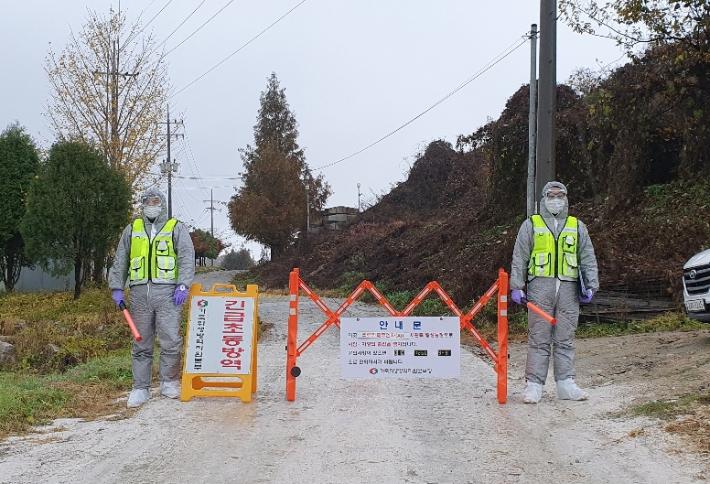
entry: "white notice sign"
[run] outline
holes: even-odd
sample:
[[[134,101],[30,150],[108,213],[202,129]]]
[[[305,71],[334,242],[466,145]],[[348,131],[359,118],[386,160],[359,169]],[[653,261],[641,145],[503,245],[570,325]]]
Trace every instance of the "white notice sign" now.
[[[460,319],[456,317],[391,317],[387,318],[341,318],[340,338],[341,342],[341,368],[343,377],[373,377],[377,378],[398,377],[443,377],[447,378],[460,376]]]
[[[223,296],[197,296],[191,298],[190,319],[185,365],[185,373],[226,374],[250,374],[254,323],[254,298]]]

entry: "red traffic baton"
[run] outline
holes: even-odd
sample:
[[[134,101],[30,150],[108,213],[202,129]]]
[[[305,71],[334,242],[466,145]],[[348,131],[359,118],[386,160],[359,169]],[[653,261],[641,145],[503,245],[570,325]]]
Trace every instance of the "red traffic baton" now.
[[[531,302],[528,301],[527,298],[521,298],[521,302],[524,302],[529,309],[534,312],[547,321],[551,324],[556,324],[556,319]]]
[[[129,327],[136,341],[141,341],[142,337],[137,329],[133,320],[123,300],[119,305],[120,310],[121,309]]]

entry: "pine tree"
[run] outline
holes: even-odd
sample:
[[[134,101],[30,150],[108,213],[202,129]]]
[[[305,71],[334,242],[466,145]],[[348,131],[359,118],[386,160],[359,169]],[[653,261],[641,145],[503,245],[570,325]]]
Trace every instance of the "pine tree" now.
[[[306,226],[306,192],[308,188],[309,212],[315,213],[321,210],[332,190],[321,175],[313,177],[306,162],[304,151],[298,144],[298,124],[287,102],[284,89],[280,88],[276,74],[272,73],[268,80],[267,89],[261,94],[260,101],[261,105],[254,128],[254,146],[249,145],[240,151],[244,166],[243,185],[231,199],[228,209],[232,229],[247,239],[257,241],[270,249],[272,259],[278,259],[293,241],[298,229]]]
[[[30,187],[27,210],[20,225],[20,231],[25,242],[25,250],[29,259],[54,275],[65,275],[74,270],[75,281],[74,300],[80,296],[85,266],[97,260],[97,254],[105,254],[115,246],[123,228],[129,220],[130,210],[130,188],[122,173],[107,164],[102,153],[81,141],[63,141],[53,144],[46,162],[42,164]]]
[[[40,165],[37,149],[33,140],[19,124],[11,124],[0,136],[0,201],[0,270],[3,283],[7,292],[11,292],[19,279],[22,267],[30,265],[24,254],[25,243],[20,233],[20,224],[26,210],[27,196],[31,182]]]

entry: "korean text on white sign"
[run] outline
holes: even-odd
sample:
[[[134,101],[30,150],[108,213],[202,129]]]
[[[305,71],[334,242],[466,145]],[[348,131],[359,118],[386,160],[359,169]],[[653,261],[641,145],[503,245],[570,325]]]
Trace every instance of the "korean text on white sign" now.
[[[394,317],[386,319],[378,318],[341,318],[341,370],[344,377],[386,378],[391,377],[441,377],[448,378],[460,376],[460,320],[456,317]]]
[[[190,324],[185,365],[185,373],[224,374],[250,374],[254,323],[254,299],[223,296],[192,297],[190,309]]]

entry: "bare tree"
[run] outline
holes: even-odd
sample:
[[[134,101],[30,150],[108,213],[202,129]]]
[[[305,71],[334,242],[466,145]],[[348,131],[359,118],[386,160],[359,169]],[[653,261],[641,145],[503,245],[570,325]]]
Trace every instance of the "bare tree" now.
[[[109,19],[90,11],[87,22],[78,36],[71,32],[71,41],[59,56],[50,49],[44,68],[53,89],[49,105],[45,107],[45,114],[60,140],[77,139],[96,146],[104,155],[110,166],[123,172],[132,189],[137,192],[148,183],[148,171],[165,145],[165,137],[161,135],[161,125],[166,105],[168,78],[164,55],[157,51],[155,40],[149,35],[138,40],[142,31],[138,22],[127,28],[125,16],[110,10]]]

